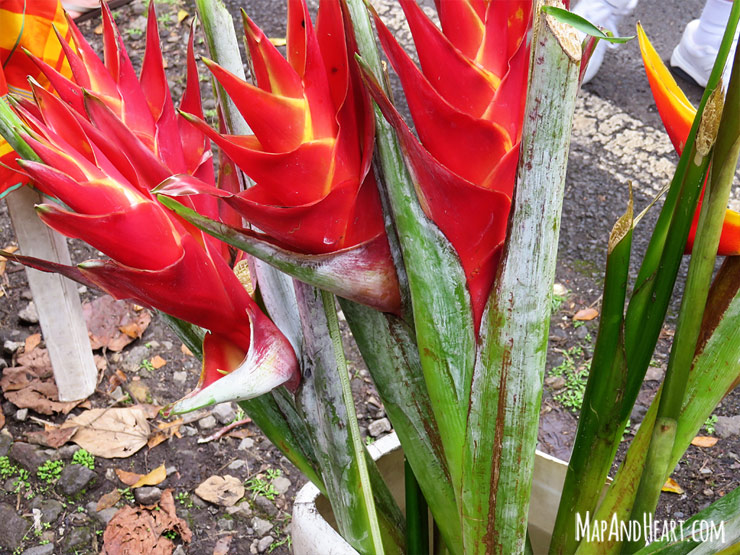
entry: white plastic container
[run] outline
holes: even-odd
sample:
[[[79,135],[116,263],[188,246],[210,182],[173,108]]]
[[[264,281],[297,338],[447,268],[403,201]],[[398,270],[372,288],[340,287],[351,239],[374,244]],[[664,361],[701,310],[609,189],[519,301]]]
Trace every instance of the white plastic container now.
[[[328,501],[313,484],[307,483],[298,493],[294,503],[291,530],[293,550],[294,555],[358,555],[357,551],[350,546],[339,534],[334,527],[335,521]],[[567,463],[541,452],[537,451],[536,455],[529,516],[529,531],[534,553],[546,553],[548,547],[567,470]],[[394,432],[367,447],[371,455],[378,462],[378,466],[397,502],[404,509],[404,486],[403,453],[398,439]]]

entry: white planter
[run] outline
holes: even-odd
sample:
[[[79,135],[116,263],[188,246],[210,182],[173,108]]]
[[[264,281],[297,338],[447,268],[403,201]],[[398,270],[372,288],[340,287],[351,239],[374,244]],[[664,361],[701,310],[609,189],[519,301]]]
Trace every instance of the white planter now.
[[[295,555],[359,555],[339,534],[335,528],[335,521],[328,501],[312,483],[303,486],[295,498],[291,528],[293,551]],[[529,531],[534,553],[546,553],[554,523],[567,469],[567,463],[541,452],[537,451],[535,460],[532,499],[537,501],[530,504],[529,521]],[[379,440],[368,447],[371,456],[378,462],[378,466],[400,506],[404,509],[403,493],[404,489],[403,455],[398,438],[394,433]]]

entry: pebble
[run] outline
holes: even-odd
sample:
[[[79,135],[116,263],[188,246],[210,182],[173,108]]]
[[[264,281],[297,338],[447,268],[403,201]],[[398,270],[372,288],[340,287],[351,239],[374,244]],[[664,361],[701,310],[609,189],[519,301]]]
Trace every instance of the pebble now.
[[[121,387],[122,386],[117,386],[110,394],[111,398],[115,401],[120,401],[124,396],[125,395]]]
[[[173,552],[172,555],[186,555],[186,553],[182,545],[178,545]]]
[[[61,502],[52,499],[46,500],[36,497],[30,506],[34,509],[38,509],[41,513],[41,521],[49,523],[56,521],[59,516],[62,512],[64,508]]]
[[[21,555],[52,555],[54,551],[54,545],[51,543],[43,545],[35,546],[23,551]]]
[[[704,467],[703,466],[700,470],[700,473],[706,475],[713,474],[713,472],[710,468]]]
[[[582,340],[586,338],[587,335],[589,335],[590,331],[586,325],[582,325],[575,329],[575,335],[577,338]]]
[[[33,301],[30,301],[26,306],[18,312],[19,321],[23,324],[30,325],[39,324],[39,319],[37,310]]]
[[[292,484],[288,478],[283,476],[279,476],[272,481],[273,488],[277,491],[279,495],[283,495],[288,491]]]
[[[193,436],[198,434],[197,430],[193,427],[188,425],[184,425],[180,427],[180,431],[183,435],[188,436]]]
[[[122,368],[124,372],[135,373],[139,371],[142,360],[148,358],[149,354],[149,349],[143,345],[137,345],[126,352],[123,357],[122,362]]]
[[[89,528],[85,526],[84,527],[76,526],[71,528],[68,534],[63,537],[61,541],[61,553],[74,553],[77,551],[83,551],[91,545],[93,536]]]
[[[279,512],[277,507],[267,498],[263,496],[259,495],[255,497],[254,502],[256,508],[265,514],[272,517],[276,516]]]
[[[33,445],[23,442],[16,442],[12,444],[9,453],[9,457],[22,466],[31,473],[35,473],[38,467],[45,463],[47,459],[40,449]]]
[[[10,450],[13,440],[12,436],[5,433],[0,433],[0,457],[7,456]]]
[[[75,464],[64,467],[57,483],[57,489],[66,495],[71,496],[76,494],[86,487],[97,475],[94,471],[84,466]]]
[[[254,530],[255,534],[259,537],[263,537],[273,528],[273,524],[266,520],[262,519],[258,517],[253,517],[251,525]]]
[[[227,468],[231,470],[238,470],[243,468],[247,466],[247,461],[243,460],[235,460],[228,465]]]
[[[9,340],[5,340],[3,344],[3,350],[5,355],[11,356],[17,352],[20,348],[24,347],[24,342],[18,342]]]
[[[155,505],[161,499],[162,491],[160,488],[151,486],[145,486],[134,489],[134,497],[138,504],[145,505]]]
[[[664,373],[663,369],[659,367],[650,366],[647,370],[645,376],[645,381],[658,381],[662,380]]]
[[[15,417],[16,420],[21,422],[25,421],[28,417],[28,409],[26,408],[16,410]]]
[[[20,517],[12,506],[4,503],[0,503],[0,544],[12,551],[16,550],[20,545],[30,527],[30,523],[25,519]]]
[[[183,384],[187,381],[188,375],[188,373],[184,371],[178,371],[173,373],[173,381],[177,384]]]
[[[111,507],[104,509],[100,511],[97,511],[97,502],[94,501],[87,504],[86,507],[89,514],[103,525],[107,525],[119,509],[115,507]]]
[[[384,433],[391,431],[391,426],[390,421],[386,418],[381,418],[370,423],[368,427],[368,431],[369,435],[373,437],[377,437]]]
[[[674,513],[674,517],[677,519],[683,519],[685,516],[686,515],[682,512],[678,511]]]
[[[231,403],[222,403],[215,406],[212,411],[212,415],[223,425],[226,425],[232,422],[236,417],[236,411]]]
[[[173,344],[171,341],[164,340],[162,343],[163,348],[168,351],[173,349]]]
[[[30,289],[27,288],[22,290],[20,294],[21,298],[28,301],[32,301],[33,299],[33,295]]]
[[[705,488],[702,493],[706,496],[708,497],[712,497],[714,494],[713,490],[709,488]]]
[[[257,544],[257,549],[259,553],[263,553],[271,546],[275,539],[269,535],[260,539]]]
[[[566,382],[563,376],[550,376],[545,379],[545,384],[550,387],[554,390],[559,390],[565,388]]]
[[[79,446],[74,444],[66,445],[59,448],[58,451],[59,458],[65,460],[71,460],[74,455],[80,448]]]
[[[567,332],[561,328],[556,326],[552,326],[550,330],[549,336],[549,340],[555,342],[564,342],[568,340]]]
[[[131,8],[133,14],[137,16],[140,16],[145,14],[146,12],[146,8],[144,4],[141,0],[136,0],[136,1],[132,3]]]
[[[253,448],[254,446],[254,440],[251,438],[245,438],[243,439],[242,439],[237,449],[240,450],[249,450]]]
[[[253,516],[253,511],[248,502],[247,501],[243,501],[231,507],[226,507],[227,514],[231,515],[236,518],[247,520]]]
[[[740,415],[729,417],[719,416],[715,425],[715,431],[717,436],[724,439],[728,438],[732,436],[740,435]]]
[[[215,418],[211,414],[198,421],[198,425],[201,430],[211,429],[215,427],[217,423]]]
[[[230,531],[234,529],[234,523],[233,519],[229,518],[222,518],[217,521],[217,525],[220,530],[226,531]]]

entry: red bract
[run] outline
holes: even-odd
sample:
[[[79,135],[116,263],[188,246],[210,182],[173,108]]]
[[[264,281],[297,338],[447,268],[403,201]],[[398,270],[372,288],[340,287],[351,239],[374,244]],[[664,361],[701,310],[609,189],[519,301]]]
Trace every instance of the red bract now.
[[[638,25],[638,35],[642,56],[648,79],[659,113],[670,138],[678,154],[682,152],[696,114],[696,110],[680,88],[673,77],[648,39],[642,27]],[[728,209],[725,215],[717,255],[740,255],[740,213]],[[697,228],[703,195],[702,193],[692,223],[686,247],[686,252],[691,253]]]
[[[211,138],[256,184],[238,194],[226,194],[189,179],[174,178],[161,191],[167,194],[209,193],[223,200],[260,231],[265,239],[295,253],[318,255],[358,250],[377,274],[383,276],[369,299],[367,290],[360,295],[350,290],[337,293],[386,311],[397,312],[400,304],[399,289],[385,233],[378,191],[370,167],[373,146],[374,130],[370,101],[359,80],[354,62],[350,65],[349,58],[354,52],[353,37],[339,2],[335,0],[321,0],[316,30],[311,22],[305,2],[296,0],[288,2],[287,61],[259,28],[245,14],[244,27],[256,78],[256,86],[243,81],[213,62],[206,62],[214,76],[225,89],[255,134],[247,136],[222,135],[213,130],[199,117],[185,116]],[[351,267],[336,268],[339,273],[350,274],[356,270]]]
[[[65,268],[24,259],[28,263],[91,283],[119,298],[130,298],[206,329],[203,372],[197,390],[176,404],[176,410],[191,410],[210,403],[256,396],[284,383],[295,386],[298,378],[296,357],[289,343],[257,306],[231,268],[228,248],[175,216],[159,204],[150,190],[172,174],[181,173],[215,184],[209,141],[203,134],[176,116],[163,68],[154,8],[151,2],[146,53],[140,78],[136,77],[110,13],[103,3],[105,65],[95,56],[76,28],[71,24],[79,56],[67,49],[75,80],[67,80],[41,61],[37,62],[56,89],[60,99],[34,85],[35,104],[25,103],[16,108],[32,130],[26,139],[43,162],[19,161],[22,168],[42,192],[60,203],[38,206],[38,214],[48,225],[68,236],[82,239],[110,257],[111,261],[89,261],[75,268]],[[188,57],[188,83],[181,107],[201,116],[200,96],[191,36]],[[187,199],[189,206],[217,218],[216,201],[206,196]]]
[[[531,2],[524,0],[462,1],[437,1],[442,32],[431,22],[413,0],[400,0],[415,41],[421,69],[416,66],[376,15],[375,19],[381,43],[402,84],[419,139],[415,137],[377,85],[368,79],[371,93],[399,135],[408,160],[423,209],[447,237],[457,252],[466,275],[477,330],[489,295],[505,238],[515,179],[525,102],[529,59],[529,46],[526,39],[531,23]]]

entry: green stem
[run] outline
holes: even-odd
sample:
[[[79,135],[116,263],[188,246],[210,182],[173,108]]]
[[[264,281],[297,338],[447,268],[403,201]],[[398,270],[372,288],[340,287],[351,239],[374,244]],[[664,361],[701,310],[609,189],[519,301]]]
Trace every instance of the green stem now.
[[[408,461],[404,459],[405,490],[406,508],[406,538],[407,552],[413,554],[428,554],[429,550],[428,507],[412,469]]]
[[[344,401],[347,413],[347,422],[358,469],[362,491],[369,522],[372,541],[376,554],[382,555],[384,553],[382,539],[373,496],[365,455],[365,449],[362,441],[351,388],[350,378],[342,343],[334,297],[331,293],[321,290],[321,296],[331,338]]]
[[[663,477],[672,470],[668,467],[675,436],[676,422],[679,417],[687,386],[689,373],[699,337],[723,223],[723,216],[729,199],[740,150],[740,69],[740,58],[736,55],[732,69],[737,70],[730,82],[728,98],[724,110],[716,109],[716,119],[722,114],[712,161],[713,168],[706,190],[687,278],[686,284],[658,411],[656,422],[647,456],[646,465],[632,512],[632,519],[641,521],[645,515],[653,513],[657,505]]]

